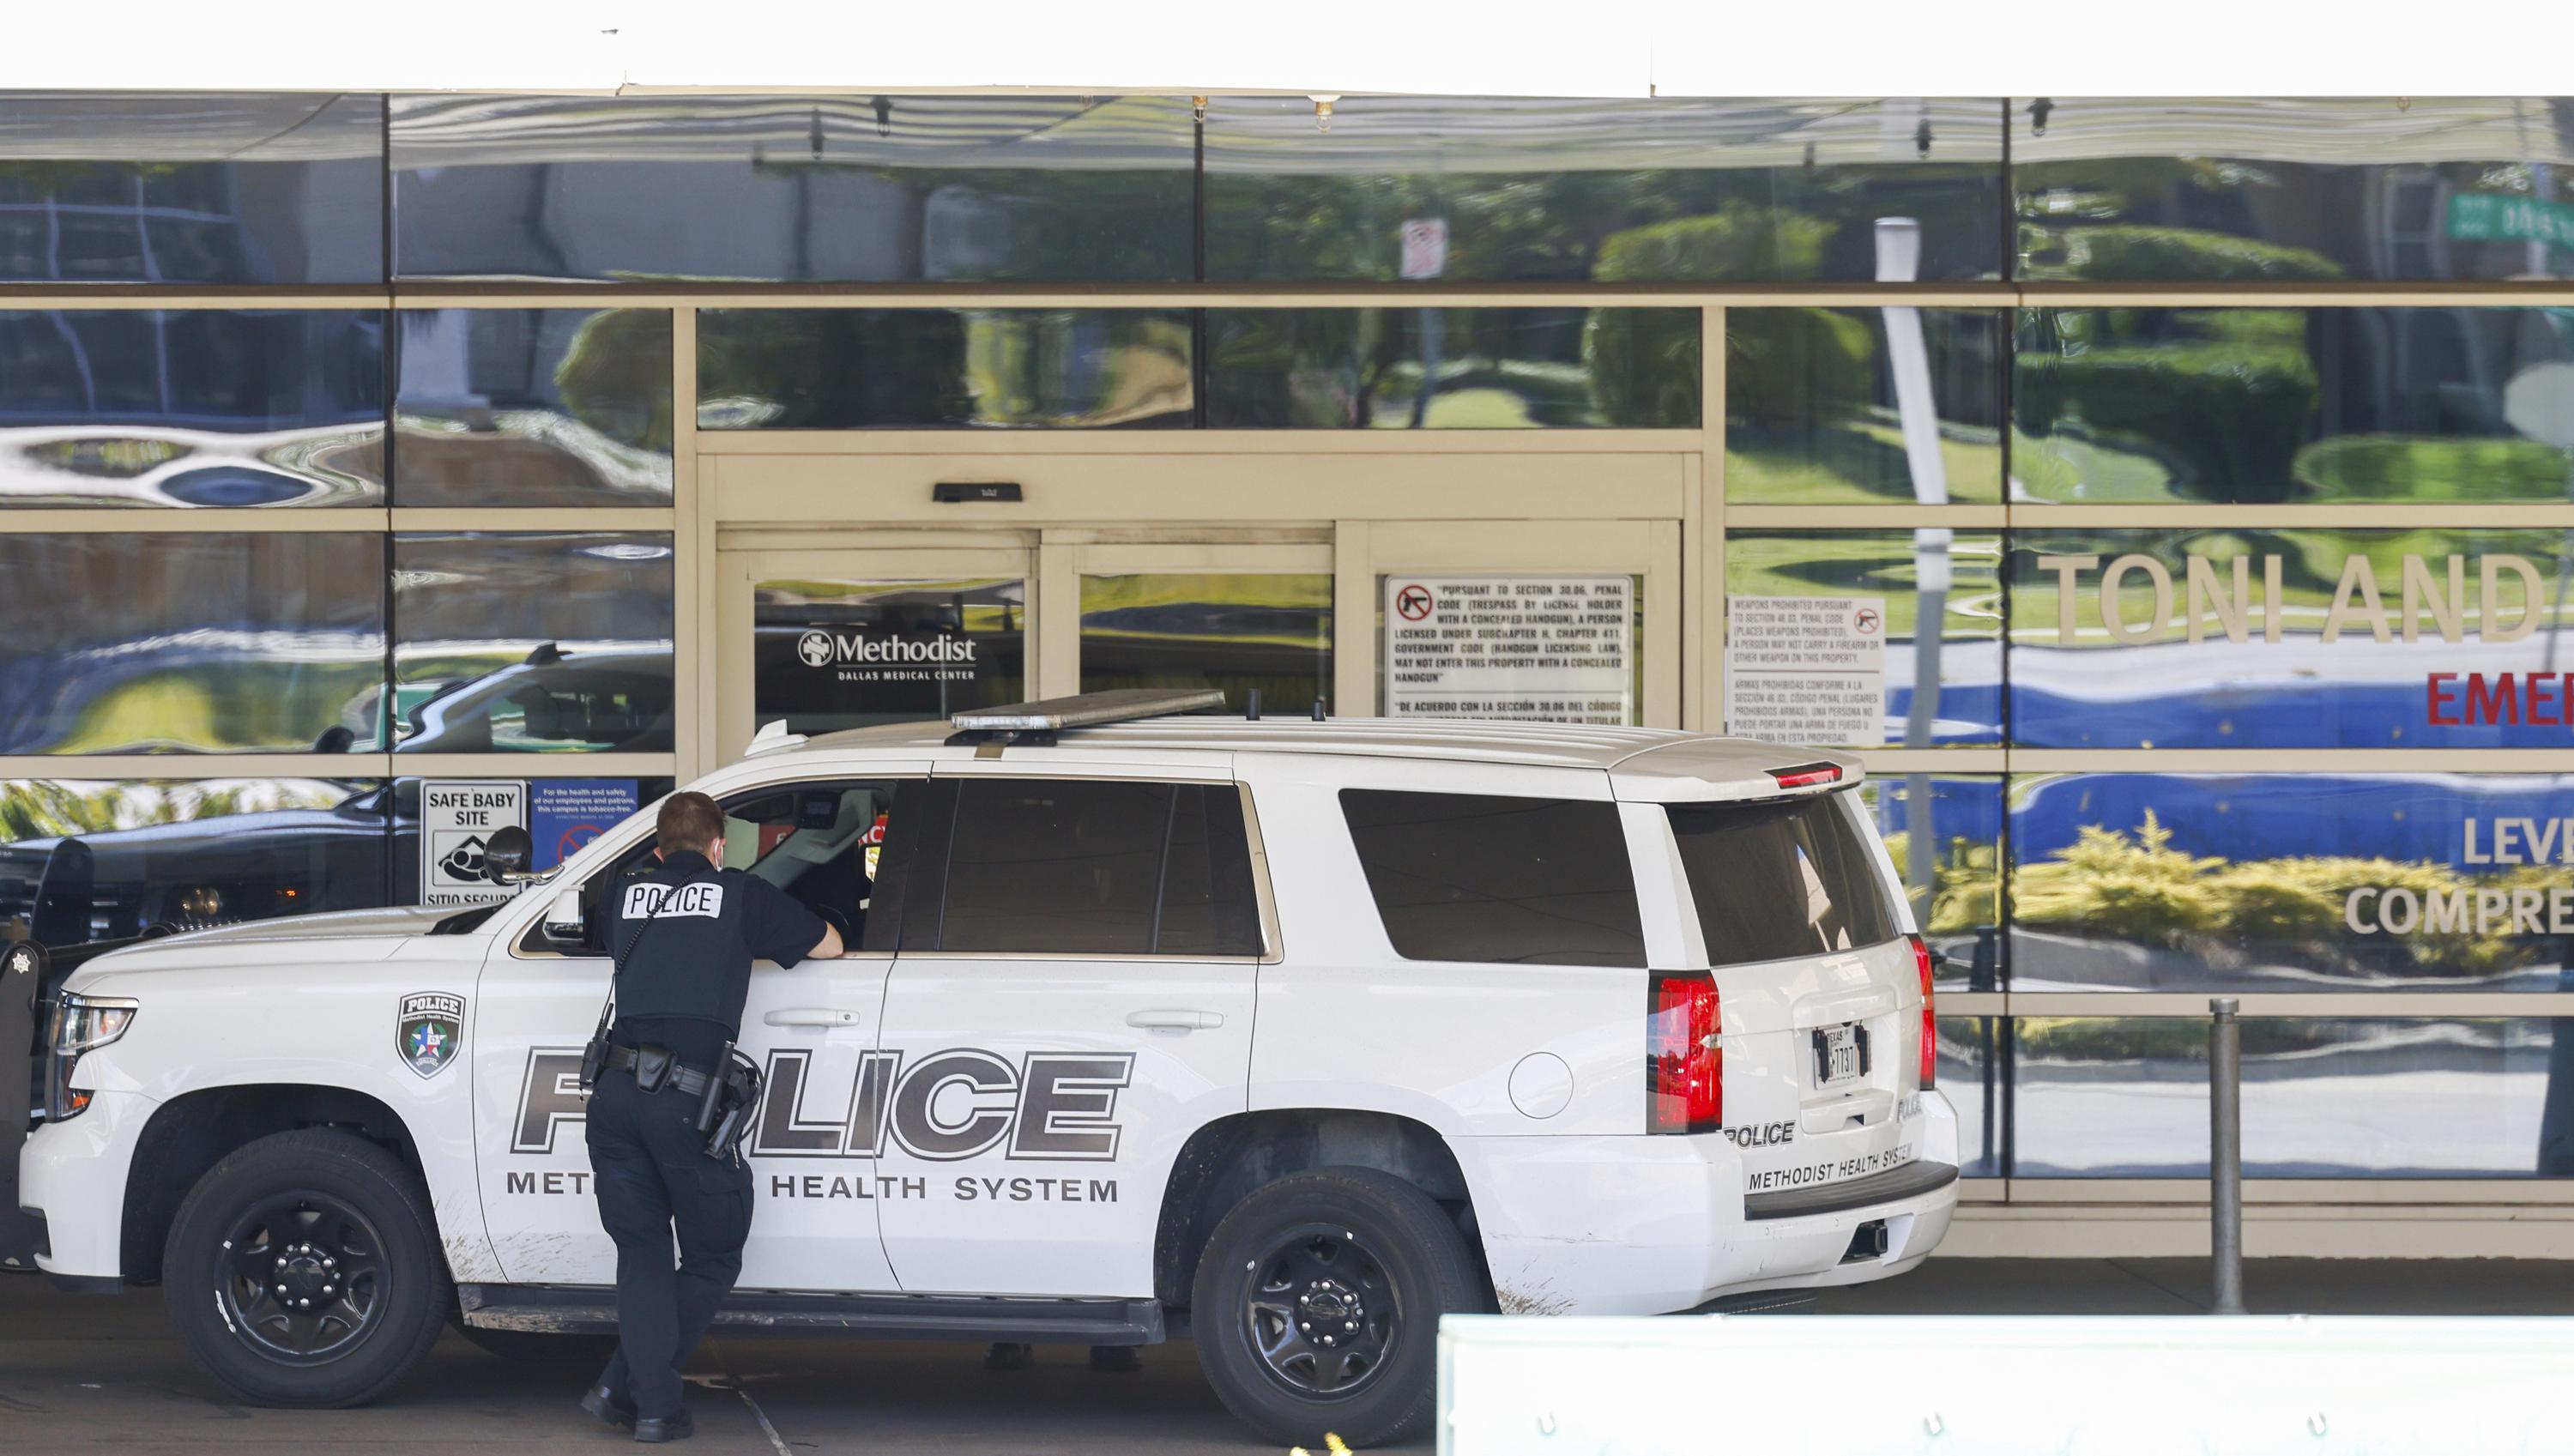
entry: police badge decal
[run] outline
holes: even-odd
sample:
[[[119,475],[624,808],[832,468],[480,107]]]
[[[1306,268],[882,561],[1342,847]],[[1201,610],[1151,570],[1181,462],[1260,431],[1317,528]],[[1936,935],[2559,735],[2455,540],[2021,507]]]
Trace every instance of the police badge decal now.
[[[397,1027],[397,1050],[409,1068],[425,1079],[435,1075],[453,1061],[461,1041],[465,999],[459,995],[436,992],[406,994],[400,1003]]]

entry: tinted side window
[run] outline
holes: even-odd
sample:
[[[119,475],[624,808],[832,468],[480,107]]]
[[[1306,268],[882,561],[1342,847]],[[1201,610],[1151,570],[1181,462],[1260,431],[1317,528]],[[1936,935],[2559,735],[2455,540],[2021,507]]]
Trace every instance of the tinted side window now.
[[[1160,954],[1246,956],[1259,955],[1263,948],[1239,789],[1231,785],[1182,784],[1176,787],[1165,859],[1156,949]]]
[[[1254,954],[1260,949],[1238,793],[1226,787],[1119,781],[994,779],[960,783],[949,851],[938,949],[1000,954]]]
[[[1633,872],[1615,804],[1604,801],[1380,790],[1346,789],[1341,803],[1374,899],[1395,950],[1407,959],[1643,967],[1645,956]]]

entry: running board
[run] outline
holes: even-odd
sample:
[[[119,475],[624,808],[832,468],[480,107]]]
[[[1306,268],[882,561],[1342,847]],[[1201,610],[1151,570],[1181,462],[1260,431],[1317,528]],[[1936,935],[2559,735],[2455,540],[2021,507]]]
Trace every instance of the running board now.
[[[762,1337],[819,1336],[883,1339],[902,1338],[1134,1346],[1160,1343],[1167,1337],[1161,1307],[1152,1299],[1046,1299],[882,1294],[824,1295],[734,1293],[714,1318],[715,1332]],[[466,1283],[456,1286],[463,1317],[473,1327],[551,1333],[610,1333],[618,1328],[614,1289],[600,1286],[547,1286]]]

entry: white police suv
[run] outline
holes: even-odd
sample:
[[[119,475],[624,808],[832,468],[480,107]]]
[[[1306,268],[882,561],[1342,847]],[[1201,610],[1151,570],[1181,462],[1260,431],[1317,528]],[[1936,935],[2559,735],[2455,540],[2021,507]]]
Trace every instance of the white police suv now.
[[[1122,1345],[1188,1334],[1224,1402],[1274,1439],[1386,1441],[1427,1419],[1440,1312],[1656,1314],[1884,1277],[1918,1264],[1943,1235],[1955,1199],[1955,1117],[1932,1085],[1931,963],[1857,794],[1857,762],[1753,741],[1651,730],[1473,723],[1249,721],[1174,715],[1213,697],[1115,693],[803,740],[771,736],[698,785],[726,807],[728,857],[845,925],[853,954],[755,973],[742,1035],[767,1084],[746,1149],[760,1202],[726,1328]],[[545,883],[493,908],[319,914],[142,941],[80,963],[45,1005],[38,1119],[20,1155],[18,1239],[58,1278],[162,1284],[182,1334],[223,1384],[259,1403],[363,1402],[412,1371],[451,1317],[485,1340],[612,1327],[613,1250],[596,1213],[576,1070],[610,971],[600,937],[608,895],[649,855],[648,810],[582,850]]]

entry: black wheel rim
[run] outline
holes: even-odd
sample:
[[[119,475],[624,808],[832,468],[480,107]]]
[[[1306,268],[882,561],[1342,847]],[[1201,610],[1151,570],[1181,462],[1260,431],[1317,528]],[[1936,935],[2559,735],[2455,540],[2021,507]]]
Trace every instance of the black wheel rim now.
[[[221,1249],[216,1273],[218,1306],[235,1338],[269,1361],[298,1366],[328,1363],[350,1352],[372,1331],[384,1308],[390,1280],[377,1231],[364,1215],[332,1195],[304,1191],[278,1194],[253,1206],[236,1220]]]
[[[1349,1400],[1373,1386],[1387,1369],[1402,1333],[1402,1303],[1392,1274],[1367,1241],[1347,1226],[1314,1224],[1285,1231],[1249,1270],[1243,1330],[1268,1377],[1303,1400]]]

